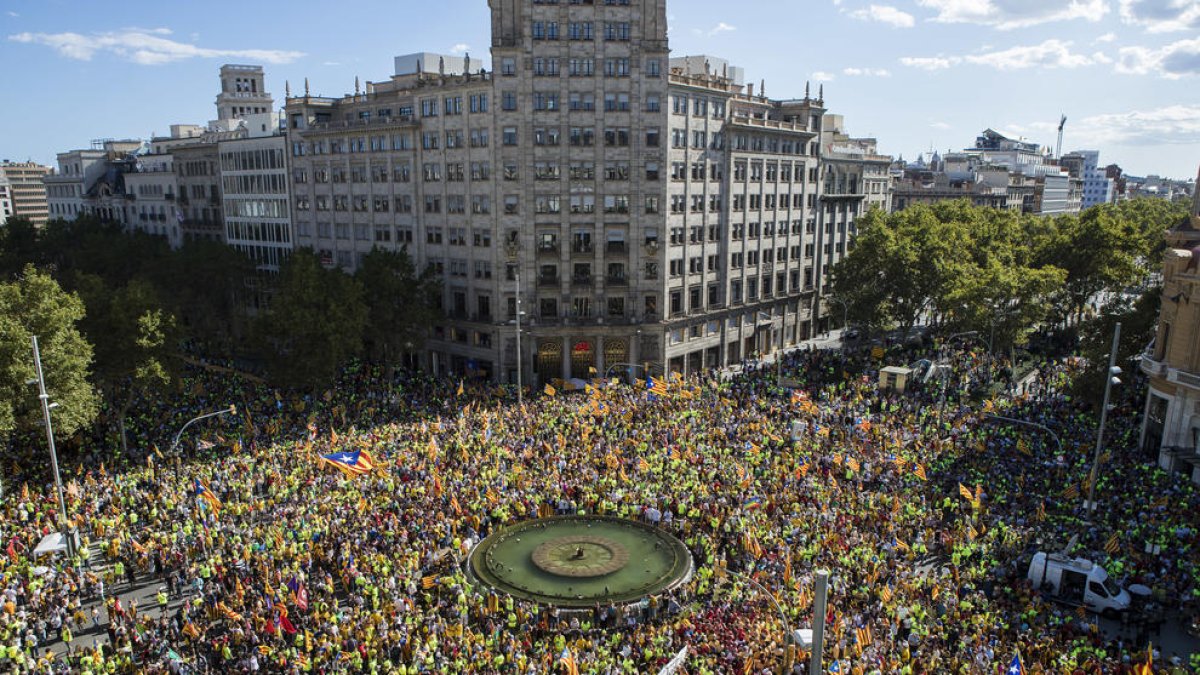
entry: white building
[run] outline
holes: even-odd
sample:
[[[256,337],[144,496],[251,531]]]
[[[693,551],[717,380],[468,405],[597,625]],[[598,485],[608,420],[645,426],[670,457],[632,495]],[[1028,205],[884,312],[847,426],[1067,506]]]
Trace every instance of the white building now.
[[[1106,167],[1100,165],[1098,151],[1090,150],[1073,151],[1063,156],[1062,161],[1064,165],[1068,163],[1077,163],[1081,168],[1079,173],[1083,183],[1081,204],[1084,209],[1103,204],[1115,203],[1115,181],[1107,177]]]
[[[59,173],[47,178],[51,216],[72,220],[83,214],[122,224],[128,229],[165,237],[173,248],[189,240],[202,239],[225,242],[246,254],[262,269],[274,272],[292,245],[286,139],[281,130],[282,114],[273,111],[273,98],[266,90],[261,66],[225,65],[220,70],[221,91],[216,98],[217,118],[206,125],[171,124],[169,136],[154,137],[147,145],[138,141],[98,142],[93,149],[59,154]]]
[[[0,225],[4,225],[13,214],[13,206],[11,184],[6,177],[0,174]]]

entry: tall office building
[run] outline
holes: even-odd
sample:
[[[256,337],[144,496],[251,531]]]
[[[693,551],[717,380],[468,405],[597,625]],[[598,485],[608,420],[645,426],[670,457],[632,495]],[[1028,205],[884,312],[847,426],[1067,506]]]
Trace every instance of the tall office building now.
[[[645,369],[688,371],[720,366],[795,343],[815,331],[815,293],[820,287],[820,249],[826,240],[820,222],[822,95],[775,101],[743,80],[742,70],[712,56],[669,58],[665,0],[611,0],[593,3],[491,0],[493,70],[486,72],[470,59],[421,54],[396,58],[396,75],[337,99],[305,95],[288,98],[286,108],[296,245],[314,248],[326,264],[352,270],[372,247],[406,248],[420,266],[430,266],[443,277],[446,321],[433,329],[423,364],[433,370],[515,383],[518,366],[528,383]],[[518,354],[515,323],[519,298],[524,329]]]
[[[10,183],[10,195],[13,212],[10,216],[29,218],[35,225],[40,227],[46,223],[49,217],[46,187],[44,181],[45,177],[52,173],[52,168],[32,162],[10,162],[6,160],[0,164],[0,174]]]

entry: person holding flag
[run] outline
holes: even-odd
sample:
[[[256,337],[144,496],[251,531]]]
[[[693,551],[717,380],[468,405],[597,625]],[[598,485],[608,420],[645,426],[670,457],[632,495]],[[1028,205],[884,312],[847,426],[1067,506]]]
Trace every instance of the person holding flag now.
[[[353,451],[342,451],[320,456],[320,464],[332,466],[351,478],[355,478],[370,473],[374,467],[373,457],[365,450],[361,449]]]
[[[222,503],[205,483],[201,482],[197,477],[194,481],[194,494],[210,506],[214,511],[218,511],[222,508]]]

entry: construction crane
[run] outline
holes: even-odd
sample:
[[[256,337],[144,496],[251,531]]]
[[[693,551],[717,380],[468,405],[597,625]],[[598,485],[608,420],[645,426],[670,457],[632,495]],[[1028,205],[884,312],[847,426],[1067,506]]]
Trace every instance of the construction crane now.
[[[1055,159],[1061,159],[1061,155],[1063,140],[1065,125],[1067,121],[1067,118],[1064,113],[1061,117],[1060,123],[1058,127],[1058,135]]]

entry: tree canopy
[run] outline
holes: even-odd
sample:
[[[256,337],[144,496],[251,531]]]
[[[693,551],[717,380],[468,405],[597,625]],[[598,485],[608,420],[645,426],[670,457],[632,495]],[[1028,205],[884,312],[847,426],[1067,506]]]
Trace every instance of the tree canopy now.
[[[47,393],[58,406],[53,412],[54,430],[57,436],[66,437],[91,424],[98,414],[100,399],[89,379],[93,351],[77,325],[84,316],[84,305],[77,295],[65,292],[51,276],[28,264],[16,281],[0,284],[0,436],[34,429],[43,423],[36,387],[28,382],[36,377],[31,338],[37,335]]]
[[[909,328],[920,318],[955,331],[975,331],[999,348],[1022,344],[1033,327],[1048,324],[1065,327],[1079,324],[1089,305],[1104,293],[1115,293],[1145,282],[1158,267],[1163,232],[1183,215],[1178,208],[1165,203],[1144,204],[1142,200],[1090,209],[1079,215],[1049,218],[973,206],[966,200],[914,207],[891,215],[875,210],[858,220],[858,236],[848,254],[833,268],[833,297],[846,302],[855,323],[875,329]]]

